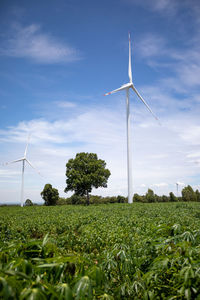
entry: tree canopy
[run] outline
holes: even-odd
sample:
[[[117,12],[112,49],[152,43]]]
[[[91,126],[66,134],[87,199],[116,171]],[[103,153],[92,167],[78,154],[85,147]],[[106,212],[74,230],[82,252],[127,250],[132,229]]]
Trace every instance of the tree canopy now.
[[[30,199],[26,199],[25,204],[25,206],[33,206],[33,204],[31,200]]]
[[[199,200],[197,198],[197,192],[196,194],[190,185],[189,185],[185,187],[184,187],[182,191],[182,200],[185,201],[195,201]]]
[[[45,202],[44,204],[47,206],[56,205],[56,202],[57,204],[59,198],[59,194],[57,189],[53,188],[51,184],[46,184],[42,192],[41,191],[41,195],[43,199]]]
[[[98,159],[97,154],[92,153],[88,153],[82,152],[83,153],[78,153],[74,159],[69,159],[66,165],[66,178],[67,176],[66,183],[67,185],[64,192],[74,191],[76,195],[87,196],[87,203],[89,206],[89,195],[93,188],[103,187],[107,187],[107,181],[111,173],[107,168],[106,170],[106,164],[104,160]]]

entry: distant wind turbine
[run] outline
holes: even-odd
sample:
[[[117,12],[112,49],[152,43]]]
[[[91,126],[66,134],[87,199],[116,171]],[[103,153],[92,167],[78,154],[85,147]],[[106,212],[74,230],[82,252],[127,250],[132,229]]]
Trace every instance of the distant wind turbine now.
[[[131,126],[130,125],[130,116],[129,97],[129,89],[132,88],[133,90],[139,98],[144,104],[150,112],[154,117],[155,119],[159,121],[158,119],[152,111],[151,109],[136,89],[134,85],[133,86],[132,78],[131,59],[131,49],[130,32],[129,34],[129,62],[128,69],[129,83],[122,85],[121,87],[110,92],[105,94],[106,95],[104,96],[109,95],[122,90],[126,90],[126,105],[127,121],[126,119],[127,127],[127,164],[128,184],[128,203],[132,203],[133,201],[132,196],[133,198],[132,187],[132,173],[131,154],[131,148],[130,137],[131,139],[130,130]]]
[[[178,190],[179,184],[177,181],[176,185],[177,191],[177,198],[179,195]]]
[[[30,139],[30,134],[29,134],[25,150],[24,155],[22,158],[9,162],[5,163],[4,165],[12,164],[13,163],[22,162],[22,174],[21,191],[21,197],[20,201],[21,203],[21,207],[23,207],[24,199],[24,178],[25,162],[27,162],[41,177],[40,171],[39,173],[36,169],[26,157],[27,153],[28,146]]]
[[[177,197],[179,197],[179,186],[184,186],[184,183],[180,182],[176,182],[177,193]]]

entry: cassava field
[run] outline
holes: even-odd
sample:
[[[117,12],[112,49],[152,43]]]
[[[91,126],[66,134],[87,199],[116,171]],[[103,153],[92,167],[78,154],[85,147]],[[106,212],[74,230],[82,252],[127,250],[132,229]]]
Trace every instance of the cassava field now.
[[[50,207],[38,206],[19,208],[21,207],[0,207],[0,299],[131,299],[200,299],[200,203],[179,203],[158,203],[148,204],[136,203],[132,205],[126,204],[115,204],[84,207],[86,206],[62,206]]]

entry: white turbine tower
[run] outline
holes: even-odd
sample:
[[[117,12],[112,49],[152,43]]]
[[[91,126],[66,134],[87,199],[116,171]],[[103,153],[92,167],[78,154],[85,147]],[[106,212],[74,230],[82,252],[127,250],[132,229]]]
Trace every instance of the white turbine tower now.
[[[20,201],[21,203],[21,207],[23,207],[24,199],[24,178],[25,162],[26,162],[40,175],[41,175],[35,168],[27,158],[27,156],[26,158],[28,146],[30,139],[30,134],[28,137],[27,144],[25,149],[24,156],[22,158],[9,162],[5,163],[5,165],[11,164],[13,163],[22,162],[22,173],[21,190],[21,197]]]
[[[178,198],[179,196],[179,186],[183,186],[186,185],[182,182],[176,182],[177,196]]]
[[[131,154],[131,148],[130,137],[131,139],[130,130],[131,126],[130,117],[129,98],[129,89],[131,88],[148,109],[155,119],[159,121],[157,117],[154,114],[148,105],[136,89],[134,85],[133,86],[132,78],[131,59],[131,49],[130,32],[129,35],[129,62],[128,69],[129,83],[122,85],[121,87],[110,92],[105,94],[105,96],[108,95],[112,94],[119,91],[126,90],[126,105],[127,121],[126,119],[127,127],[127,165],[128,185],[128,203],[132,203],[133,202],[132,197],[132,173]]]
[[[179,184],[180,183],[176,182],[177,195],[178,198],[179,194],[179,191],[178,186],[179,188]]]

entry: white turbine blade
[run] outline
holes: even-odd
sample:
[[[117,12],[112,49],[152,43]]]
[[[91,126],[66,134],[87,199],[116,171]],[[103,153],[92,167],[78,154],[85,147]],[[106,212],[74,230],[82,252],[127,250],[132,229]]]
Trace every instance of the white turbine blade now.
[[[159,120],[157,116],[153,113],[151,109],[142,97],[133,85],[132,87],[133,89],[137,95],[148,109],[153,116],[159,123],[161,125]]]
[[[132,75],[131,60],[131,46],[130,33],[129,34],[129,61],[128,74],[130,82],[131,84],[132,82]]]
[[[112,94],[119,91],[124,90],[128,88],[129,88],[130,84],[125,84],[123,85],[119,88],[105,94],[103,95],[106,96]]]
[[[31,134],[29,134],[28,137],[27,144],[25,150],[24,157],[26,157],[28,146],[30,139]]]
[[[41,176],[42,176],[38,170],[37,172],[37,169],[32,165],[28,159],[26,159],[26,161],[36,172],[37,173]]]
[[[12,161],[4,163],[1,165],[6,165],[18,162],[25,160],[23,159],[25,158],[22,158]]]

